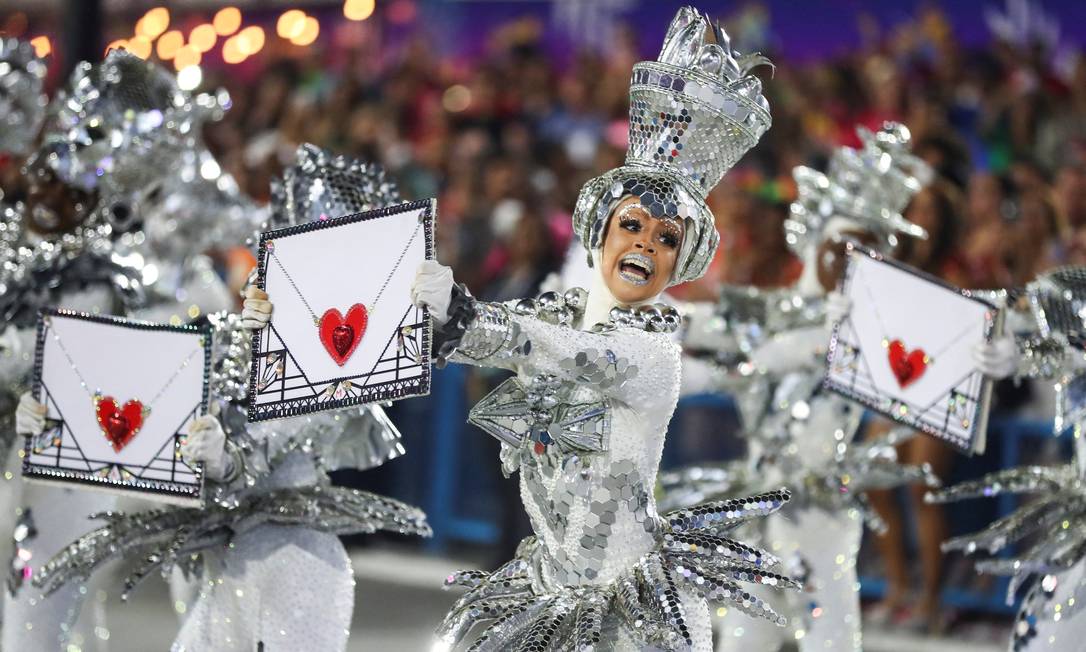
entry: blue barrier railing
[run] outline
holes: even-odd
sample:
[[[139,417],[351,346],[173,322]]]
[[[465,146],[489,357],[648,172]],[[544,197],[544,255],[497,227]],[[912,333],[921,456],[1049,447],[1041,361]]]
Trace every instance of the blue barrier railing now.
[[[435,533],[427,547],[433,552],[443,552],[453,543],[495,545],[501,537],[501,528],[496,515],[483,513],[463,491],[467,479],[476,480],[477,466],[464,457],[477,449],[471,439],[486,436],[466,422],[467,406],[466,393],[467,370],[459,365],[451,365],[433,375],[432,449],[429,454],[427,495],[423,505]],[[1000,468],[1008,468],[1022,464],[1022,453],[1028,440],[1053,439],[1050,421],[1045,421],[1004,417],[991,419],[988,432],[989,445],[998,442]],[[950,586],[944,593],[944,604],[956,608],[1004,614],[1013,612],[1014,607],[1006,604],[1007,581],[1001,577],[982,593]],[[672,433],[682,433],[683,418],[692,408],[735,412],[734,402],[730,397],[718,395],[697,395],[680,400],[672,426]],[[885,581],[877,577],[862,577],[861,594],[866,598],[879,598],[885,592]],[[1016,497],[1007,494],[998,498],[997,515],[1009,514],[1016,507]],[[664,467],[676,461],[665,451]]]

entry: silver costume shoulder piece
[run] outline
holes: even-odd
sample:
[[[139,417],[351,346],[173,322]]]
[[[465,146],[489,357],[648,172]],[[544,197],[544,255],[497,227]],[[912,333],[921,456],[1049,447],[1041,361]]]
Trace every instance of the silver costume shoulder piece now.
[[[761,81],[749,71],[769,61],[758,54],[742,55],[731,48],[730,39],[721,27],[690,7],[682,7],[671,23],[659,59],[634,65],[630,94],[629,146],[625,164],[584,184],[574,211],[574,230],[588,251],[601,247],[607,220],[616,203],[626,197],[636,196],[654,217],[682,219],[686,231],[671,284],[688,281],[703,276],[720,242],[713,216],[705,202],[706,195],[762,136],[771,124],[769,106],[762,93]]]
[[[23,204],[8,206],[0,203],[0,333],[8,326],[29,327],[35,322],[39,308],[55,304],[58,290],[75,290],[96,284],[109,286],[119,303],[127,308],[142,305],[145,295],[140,267],[136,261],[114,257],[113,229],[108,225],[100,223],[86,224],[52,239],[34,237],[28,234],[26,208]]]
[[[888,122],[877,132],[873,133],[862,126],[856,128],[862,143],[862,148],[840,147],[833,153],[827,175],[806,166],[797,166],[793,171],[798,196],[790,208],[790,215],[784,224],[786,241],[790,249],[803,258],[808,249],[817,247],[823,238],[824,230],[831,218],[837,216],[856,221],[881,238],[886,248],[895,245],[899,234],[922,238],[926,237],[925,229],[908,221],[902,214],[912,197],[931,181],[933,173],[928,165],[910,152],[911,133],[900,123]]]
[[[46,70],[45,62],[37,56],[30,43],[13,38],[0,37],[0,155],[25,156],[31,149],[45,115],[47,100],[43,87]]]

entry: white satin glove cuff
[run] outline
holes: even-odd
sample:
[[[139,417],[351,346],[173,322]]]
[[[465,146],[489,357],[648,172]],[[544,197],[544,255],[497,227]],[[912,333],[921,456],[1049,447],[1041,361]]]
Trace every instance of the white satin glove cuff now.
[[[1018,362],[1018,355],[1013,337],[1006,335],[995,337],[991,342],[982,342],[973,349],[973,358],[978,370],[991,379],[998,380],[1011,376],[1017,368]]]
[[[415,278],[410,289],[412,302],[418,307],[427,306],[432,317],[437,325],[443,325],[448,319],[448,309],[450,304],[452,289],[455,282],[451,268],[432,260],[424,260],[417,268]]]

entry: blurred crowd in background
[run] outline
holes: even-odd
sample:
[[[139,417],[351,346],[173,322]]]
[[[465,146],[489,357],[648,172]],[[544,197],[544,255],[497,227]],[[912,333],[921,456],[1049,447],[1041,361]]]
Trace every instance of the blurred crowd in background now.
[[[210,75],[207,82],[229,88],[235,105],[222,122],[211,127],[207,138],[225,166],[254,198],[266,199],[269,183],[300,142],[310,142],[383,163],[410,197],[438,196],[441,219],[439,257],[484,298],[499,299],[528,295],[563,258],[570,235],[568,216],[582,182],[619,162],[625,151],[629,72],[633,63],[651,54],[632,28],[617,31],[615,42],[603,52],[582,51],[563,69],[551,62],[540,43],[544,26],[529,17],[487,34],[485,56],[452,62],[442,60],[421,33],[396,52],[375,56],[379,41],[338,53],[333,62],[314,49],[302,57],[270,58],[252,84]],[[766,67],[765,88],[773,110],[773,129],[709,197],[724,240],[710,274],[693,286],[677,290],[685,298],[709,298],[722,282],[774,286],[790,283],[799,273],[799,263],[786,252],[781,225],[794,191],[790,170],[801,163],[821,168],[835,146],[856,144],[855,124],[876,128],[885,120],[901,120],[912,130],[916,151],[939,170],[939,181],[910,208],[910,218],[934,234],[929,244],[901,253],[904,258],[959,285],[974,288],[1019,287],[1052,265],[1086,263],[1086,62],[1057,62],[1047,44],[994,40],[985,48],[962,50],[938,9],[931,8],[886,32],[859,19],[866,43],[851,54],[797,65],[766,50],[777,66],[771,80]]]

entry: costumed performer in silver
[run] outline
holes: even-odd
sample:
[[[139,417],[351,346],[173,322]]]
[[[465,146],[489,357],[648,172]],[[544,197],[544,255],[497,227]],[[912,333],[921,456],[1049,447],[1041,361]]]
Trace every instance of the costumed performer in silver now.
[[[28,381],[37,310],[48,305],[90,313],[124,315],[145,304],[145,271],[140,260],[121,254],[144,237],[140,229],[142,199],[171,169],[171,161],[179,143],[179,128],[189,114],[172,75],[130,54],[114,50],[99,64],[79,63],[66,86],[49,106],[41,145],[26,165],[26,200],[4,209],[0,272],[0,318],[15,344],[4,365],[11,365],[11,378]],[[106,645],[96,637],[71,632],[87,593],[95,592],[75,584],[47,599],[24,583],[44,561],[91,526],[80,517],[113,507],[116,499],[104,493],[33,485],[25,486],[14,531],[16,549],[5,595],[3,649],[55,649],[69,644]],[[16,433],[32,438],[26,445],[42,450],[57,444],[44,424],[44,407],[24,392],[16,409]]]
[[[944,503],[974,498],[1019,494],[1034,497],[980,531],[946,541],[943,549],[986,555],[975,566],[981,572],[1011,577],[1006,601],[1012,605],[1020,588],[1027,588],[1013,625],[1008,650],[1015,652],[1043,650],[1080,650],[1086,637],[1086,530],[1086,358],[1086,267],[1064,267],[1049,271],[1027,286],[1026,294],[1031,314],[1029,323],[1015,333],[1018,346],[1018,374],[1022,377],[1045,379],[1054,382],[1056,393],[1054,431],[1057,435],[1070,427],[1073,440],[1073,458],[1069,463],[1056,466],[1028,466],[1006,469],[927,495],[929,502]]]
[[[0,37],[0,216],[4,220],[6,236],[8,222],[15,214],[15,204],[24,190],[20,168],[34,146],[45,112],[47,100],[43,87],[47,66],[29,43],[17,39]],[[14,484],[20,482],[12,471],[15,465],[14,460],[9,460],[15,439],[14,419],[15,407],[22,389],[21,383],[30,367],[32,354],[24,350],[25,337],[20,337],[16,326],[5,319],[0,321],[0,462],[3,466],[0,486],[0,522],[13,522],[17,516],[16,510],[20,493]],[[3,531],[0,535],[0,562],[6,563],[12,556],[12,540]],[[9,242],[5,236],[3,247]],[[0,293],[7,291],[1,286]]]
[[[782,619],[749,593],[747,584],[792,587],[792,581],[771,571],[776,559],[727,536],[737,525],[775,511],[789,498],[786,489],[658,515],[653,492],[666,432],[679,395],[680,351],[669,335],[681,321],[672,307],[653,303],[667,286],[702,276],[720,240],[703,197],[768,128],[771,118],[758,81],[748,70],[765,59],[734,53],[723,30],[690,8],[682,8],[671,24],[658,61],[637,63],[632,72],[629,151],[624,165],[586,183],[574,209],[574,227],[592,260],[593,286],[504,304],[479,302],[454,281],[450,269],[430,260],[419,267],[412,292],[416,305],[428,306],[435,321],[438,358],[517,372],[473,408],[468,419],[501,441],[503,472],[520,472],[521,497],[535,533],[522,542],[515,558],[494,572],[453,572],[446,585],[468,588],[439,627],[435,650],[457,647],[478,624],[488,623],[472,646],[472,650],[611,649],[711,650],[708,599],[781,625]]]
[[[877,530],[882,523],[864,500],[863,491],[918,482],[936,483],[928,468],[899,465],[893,446],[913,433],[897,429],[884,439],[854,444],[863,408],[821,388],[831,327],[849,312],[849,300],[834,290],[846,263],[844,243],[849,238],[890,255],[902,236],[925,237],[923,229],[903,218],[902,211],[931,173],[909,150],[910,133],[902,124],[888,123],[876,133],[858,127],[862,148],[840,148],[833,153],[827,175],[801,165],[793,171],[799,194],[785,225],[787,242],[804,263],[803,274],[792,288],[762,292],[751,288],[729,288],[716,308],[695,310],[690,327],[697,335],[687,348],[718,348],[704,332],[716,330],[717,341],[724,344],[726,364],[691,361],[684,370],[684,392],[732,391],[736,396],[748,441],[747,465],[689,469],[667,476],[667,490],[690,501],[787,482],[796,494],[790,506],[766,520],[763,545],[783,558],[785,572],[804,583],[804,591],[784,595],[787,604],[777,607],[790,618],[790,629],[768,628],[762,623],[743,624],[729,611],[720,622],[718,650],[774,650],[794,642],[802,650],[859,650],[863,647],[856,566],[864,519]],[[995,354],[988,347],[978,353],[978,362]],[[698,316],[713,322],[698,324]]]
[[[213,315],[214,347],[211,386],[212,414],[196,419],[180,448],[185,463],[203,463],[212,494],[206,508],[166,508],[148,512],[106,515],[106,525],[73,543],[41,569],[34,581],[50,591],[87,575],[109,559],[137,555],[142,561],[125,582],[125,594],[152,571],[172,572],[175,594],[189,593],[181,628],[172,646],[174,651],[280,649],[345,650],[354,606],[354,580],[349,558],[337,535],[382,530],[428,537],[430,530],[420,510],[379,495],[333,486],[327,472],[343,468],[370,469],[403,453],[398,432],[377,405],[248,424],[244,405],[248,394],[251,329],[266,327],[273,307],[264,294],[250,286],[242,315]],[[298,160],[273,190],[273,210],[265,228],[276,228],[400,203],[398,192],[379,167],[332,155],[307,144],[298,149]]]

